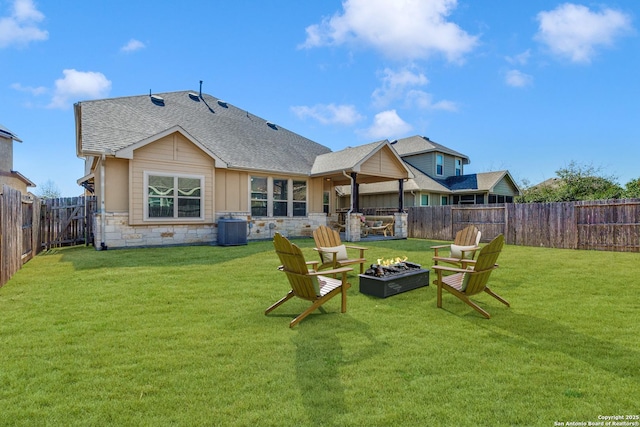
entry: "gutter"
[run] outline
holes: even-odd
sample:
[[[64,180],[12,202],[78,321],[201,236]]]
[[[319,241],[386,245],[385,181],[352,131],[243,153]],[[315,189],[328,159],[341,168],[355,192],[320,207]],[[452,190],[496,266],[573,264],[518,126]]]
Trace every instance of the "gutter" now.
[[[106,218],[105,203],[105,170],[106,154],[103,152],[101,156],[100,175],[100,198],[101,210],[100,208],[101,216],[101,241],[100,246],[101,250],[107,250],[107,246],[105,242],[105,236],[106,226],[105,222]]]

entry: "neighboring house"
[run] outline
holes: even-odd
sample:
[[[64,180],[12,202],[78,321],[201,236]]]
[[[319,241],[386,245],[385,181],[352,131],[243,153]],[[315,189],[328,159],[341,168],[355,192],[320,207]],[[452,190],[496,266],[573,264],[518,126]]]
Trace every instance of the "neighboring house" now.
[[[7,185],[19,191],[26,196],[28,187],[34,187],[37,185],[18,172],[13,170],[13,141],[22,142],[15,134],[0,124],[0,193],[2,189],[2,185]]]
[[[97,196],[99,210],[96,214],[93,229],[95,245],[102,248],[159,245],[216,243],[221,219],[247,220],[247,240],[271,238],[276,231],[291,236],[309,236],[317,226],[336,218],[335,186],[349,185],[357,193],[360,183],[393,182],[397,191],[412,174],[387,140],[334,153],[326,147],[207,94],[183,91],[166,93],[78,102],[75,106],[77,156],[85,160],[85,175],[77,182]]]
[[[404,207],[457,204],[485,204],[513,202],[515,197],[520,194],[520,190],[508,171],[489,172],[464,175],[464,166],[470,163],[469,157],[421,136],[414,136],[390,142],[415,177],[404,183]],[[387,183],[363,184],[359,187],[360,208],[379,208],[394,206],[398,197],[397,189]],[[342,197],[340,203],[343,206],[351,195],[350,187],[337,188]]]

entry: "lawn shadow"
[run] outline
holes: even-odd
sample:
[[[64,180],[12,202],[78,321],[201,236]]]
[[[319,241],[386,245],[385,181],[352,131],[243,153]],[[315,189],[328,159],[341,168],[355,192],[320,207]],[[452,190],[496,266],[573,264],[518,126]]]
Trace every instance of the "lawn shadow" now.
[[[500,340],[513,342],[517,347],[521,347],[552,352],[563,353],[572,358],[581,361],[599,369],[610,372],[618,377],[634,381],[640,381],[640,370],[638,370],[639,351],[623,347],[618,344],[578,332],[563,324],[538,317],[510,312],[508,316],[500,317],[493,317],[485,327],[495,334],[499,335]],[[474,321],[474,326],[484,326]]]
[[[340,319],[319,323],[322,319],[312,324],[298,325],[292,340],[296,350],[295,371],[301,394],[311,425],[340,425],[341,417],[350,410],[346,405],[345,387],[341,380],[340,372],[344,367],[378,355],[384,349],[384,345],[378,342],[371,332],[368,325],[353,318],[346,314],[341,314]],[[341,342],[347,338],[351,348],[357,348],[352,352],[346,351]],[[358,345],[353,343],[363,343]]]
[[[71,248],[43,253],[41,256],[54,255],[62,252],[61,262],[67,262],[72,264],[76,270],[87,270],[104,268],[151,267],[176,267],[192,265],[212,265],[250,257],[256,254],[273,251],[273,244],[269,241],[261,241],[238,246],[195,245],[189,246],[141,247],[132,248],[112,249],[104,251],[99,251],[83,247]]]

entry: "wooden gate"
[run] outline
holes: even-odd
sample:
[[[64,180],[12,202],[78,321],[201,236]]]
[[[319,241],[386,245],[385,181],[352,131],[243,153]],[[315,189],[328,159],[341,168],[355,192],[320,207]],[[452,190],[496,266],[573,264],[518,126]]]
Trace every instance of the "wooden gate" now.
[[[95,196],[86,197],[82,196],[79,197],[63,198],[51,199],[45,200],[42,206],[42,219],[41,223],[42,237],[42,244],[45,249],[49,249],[53,247],[68,246],[82,244],[90,244],[92,241],[92,214],[95,209]]]

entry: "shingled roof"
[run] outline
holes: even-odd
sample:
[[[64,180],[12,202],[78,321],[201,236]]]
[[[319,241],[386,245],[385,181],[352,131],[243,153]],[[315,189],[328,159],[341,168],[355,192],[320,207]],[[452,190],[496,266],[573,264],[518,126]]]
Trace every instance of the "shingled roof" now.
[[[82,156],[105,152],[113,154],[174,128],[181,128],[196,141],[232,168],[278,172],[309,174],[317,156],[331,152],[329,148],[299,135],[212,96],[189,91],[164,93],[78,102],[75,106],[77,135],[77,155]]]
[[[393,147],[399,155],[403,157],[420,154],[428,152],[439,152],[452,155],[461,158],[464,164],[468,164],[470,161],[468,156],[453,150],[429,139],[428,137],[420,136],[415,136],[399,139],[392,142]]]

